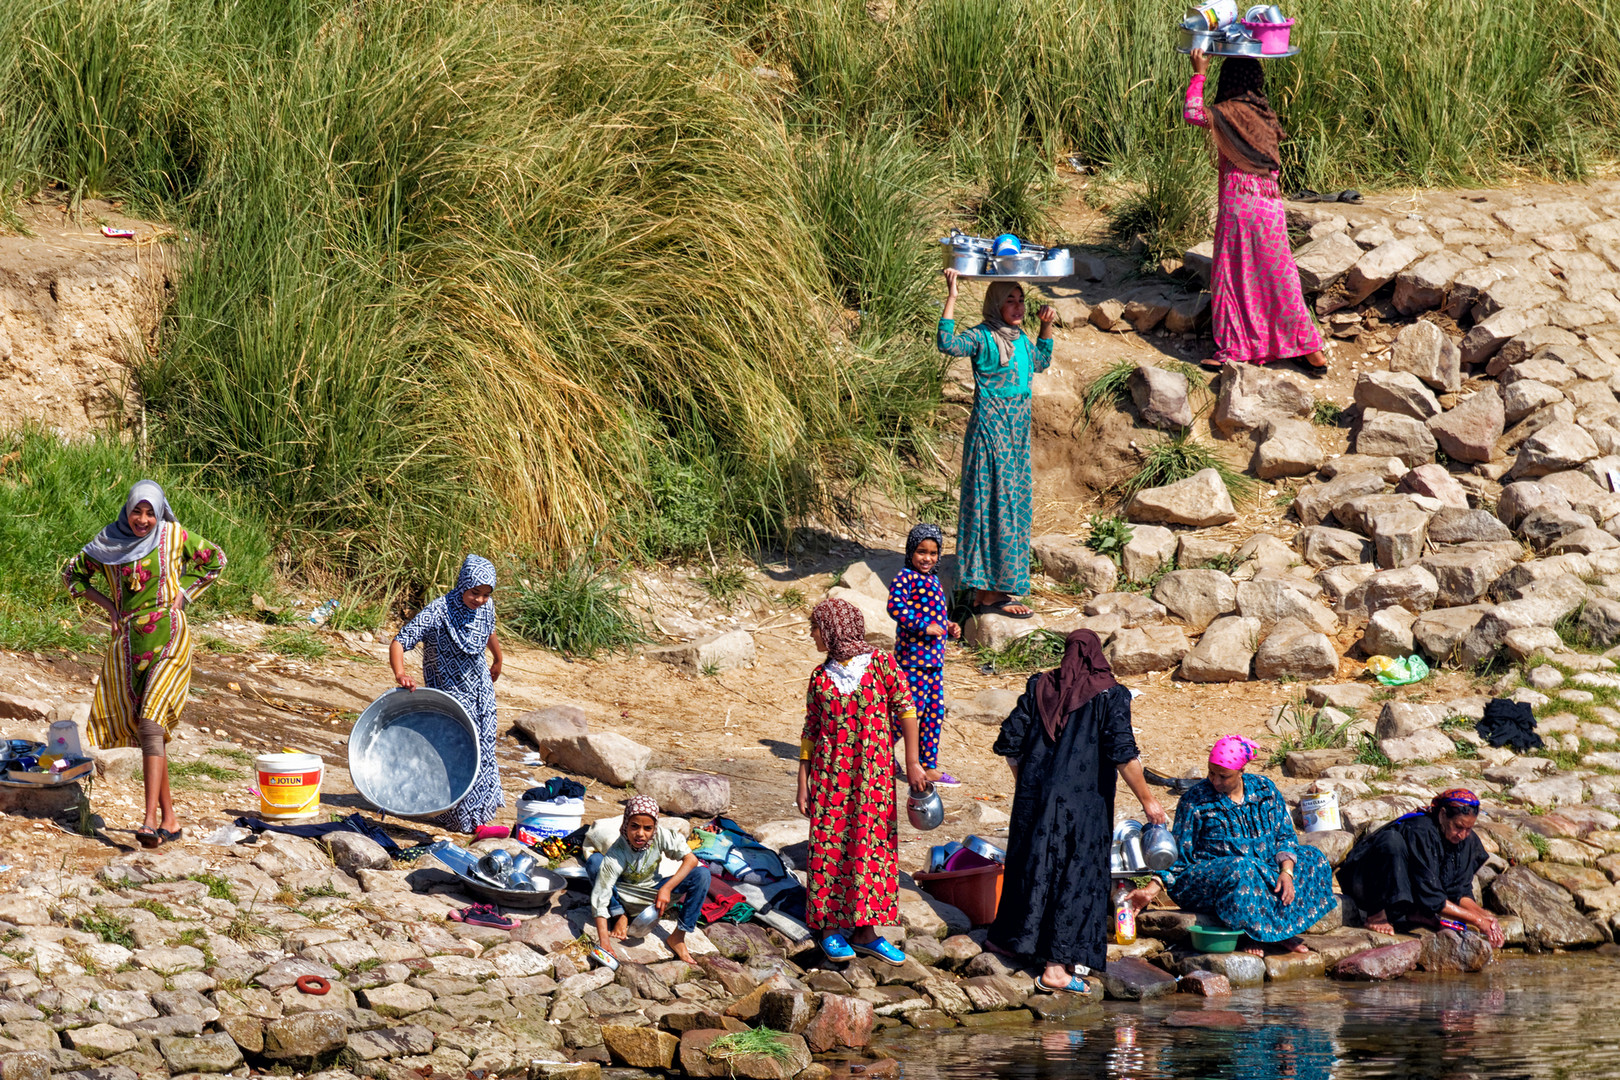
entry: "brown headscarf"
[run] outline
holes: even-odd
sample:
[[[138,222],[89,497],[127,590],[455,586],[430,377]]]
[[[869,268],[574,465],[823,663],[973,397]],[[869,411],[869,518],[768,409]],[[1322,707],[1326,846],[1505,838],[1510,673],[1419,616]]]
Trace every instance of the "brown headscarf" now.
[[[1092,630],[1078,629],[1067,635],[1065,652],[1059,668],[1048,673],[1037,682],[1035,692],[1036,707],[1048,735],[1055,740],[1061,733],[1069,715],[1095,696],[1118,685],[1103,652],[1100,638]]]
[[[1222,61],[1214,102],[1209,109],[1213,134],[1218,148],[1236,169],[1249,174],[1268,175],[1281,169],[1279,144],[1286,136],[1265,94],[1263,70],[1260,61],[1250,57],[1230,57]]]
[[[828,658],[839,664],[846,663],[857,655],[872,651],[872,647],[865,641],[864,619],[859,609],[843,599],[829,598],[818,603],[812,610],[810,617],[813,627],[820,632],[827,647]]]
[[[983,325],[990,329],[1000,350],[1000,366],[1005,367],[1011,362],[1018,339],[1024,334],[1022,328],[1004,321],[1000,314],[1002,305],[1014,289],[1023,290],[1020,283],[1012,281],[997,281],[988,287],[982,309]]]

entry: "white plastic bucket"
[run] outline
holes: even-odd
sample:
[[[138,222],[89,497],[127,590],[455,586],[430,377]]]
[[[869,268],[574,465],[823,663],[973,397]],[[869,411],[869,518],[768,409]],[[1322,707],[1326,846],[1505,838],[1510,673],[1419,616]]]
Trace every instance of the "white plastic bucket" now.
[[[1311,833],[1340,830],[1342,828],[1337,794],[1334,790],[1303,797],[1299,805],[1306,832]]]
[[[517,806],[516,836],[522,843],[533,844],[548,838],[566,836],[579,829],[583,822],[584,802],[582,798],[545,801],[531,800],[519,800]]]
[[[284,820],[314,816],[318,811],[321,785],[324,773],[324,763],[320,755],[292,752],[259,755],[256,759],[261,817],[268,820]]]
[[[47,732],[47,745],[45,753],[61,758],[76,759],[84,757],[80,736],[80,729],[74,721],[65,719],[53,722]]]

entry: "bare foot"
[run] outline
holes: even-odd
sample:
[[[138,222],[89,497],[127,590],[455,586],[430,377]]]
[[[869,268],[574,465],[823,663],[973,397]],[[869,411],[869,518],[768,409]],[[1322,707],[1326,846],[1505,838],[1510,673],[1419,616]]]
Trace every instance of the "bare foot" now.
[[[1256,945],[1242,947],[1239,951],[1262,958],[1266,955],[1265,950],[1262,946]]]
[[[1308,354],[1303,358],[1309,366],[1317,368],[1324,368],[1328,366],[1328,361],[1324,353],[1320,350]]]
[[[666,943],[678,959],[688,964],[696,964],[685,942],[686,936],[685,931],[678,929],[669,935]]]
[[[627,915],[620,915],[615,921],[610,929],[610,936],[616,940],[621,940],[627,937],[629,921]]]
[[[1057,988],[1062,988],[1067,986],[1071,978],[1071,974],[1062,964],[1048,963],[1041,977],[1041,981],[1046,987]]]
[[[1365,928],[1377,933],[1394,936],[1395,930],[1385,911],[1379,911],[1366,917],[1364,921]]]
[[[1296,937],[1288,940],[1282,943],[1290,953],[1307,953],[1311,950],[1301,939]]]
[[[1011,602],[1011,593],[981,590],[977,593],[978,599],[976,603],[980,606],[1002,605],[1001,612],[1010,615],[1026,615],[1032,613],[1032,609],[1018,602]]]

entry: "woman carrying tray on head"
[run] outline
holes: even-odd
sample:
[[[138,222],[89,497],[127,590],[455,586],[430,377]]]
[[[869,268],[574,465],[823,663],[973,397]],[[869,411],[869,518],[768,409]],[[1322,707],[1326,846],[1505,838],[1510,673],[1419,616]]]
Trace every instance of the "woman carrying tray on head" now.
[[[1291,254],[1283,202],[1276,180],[1281,167],[1279,145],[1285,135],[1265,93],[1261,62],[1251,57],[1223,58],[1214,100],[1206,105],[1203,95],[1209,59],[1201,49],[1191,53],[1194,74],[1185,96],[1184,119],[1211,131],[1219,176],[1219,197],[1210,285],[1213,327],[1217,350],[1205,366],[1218,367],[1230,362],[1265,363],[1271,359],[1300,358],[1311,377],[1319,377],[1328,368],[1321,334],[1305,303],[1296,265]]]
[[[160,486],[144,479],[131,487],[120,515],[65,566],[64,579],[71,596],[88,598],[105,610],[111,622],[112,638],[95,691],[88,730],[96,747],[139,747],[142,752],[146,818],[135,834],[144,847],[153,847],[180,837],[168,777],[166,745],[186,702],[191,674],[191,637],[184,608],[218,578],[227,561],[220,548],[179,525]]]
[[[991,613],[1027,619],[1033,612],[1012,598],[1028,590],[1032,508],[1030,382],[1033,373],[1046,371],[1052,361],[1054,310],[1044,304],[1037,313],[1041,331],[1033,343],[1021,328],[1026,312],[1023,286],[1011,281],[992,283],[986,291],[981,323],[958,335],[955,330],[954,309],[958,294],[958,271],[945,269],[948,293],[937,334],[937,348],[946,355],[972,359],[976,395],[964,438],[957,544],[958,577],[961,587],[974,590],[972,610],[975,615]]]

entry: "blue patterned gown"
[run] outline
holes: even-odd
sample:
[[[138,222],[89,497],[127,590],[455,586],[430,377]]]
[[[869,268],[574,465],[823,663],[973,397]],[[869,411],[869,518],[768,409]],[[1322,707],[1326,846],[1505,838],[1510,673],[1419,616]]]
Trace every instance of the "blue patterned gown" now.
[[[1176,811],[1174,833],[1180,849],[1178,861],[1161,875],[1171,896],[1183,910],[1213,915],[1228,927],[1243,930],[1253,941],[1279,942],[1306,931],[1334,906],[1331,866],[1319,850],[1299,843],[1286,802],[1273,782],[1261,775],[1244,775],[1245,798],[1240,805],[1215,790],[1206,778],[1182,796]],[[1294,858],[1295,900],[1285,907],[1272,891],[1280,877],[1279,854]]]
[[[470,832],[492,819],[505,804],[496,761],[496,703],[493,684],[484,654],[495,625],[493,598],[475,611],[461,603],[462,593],[482,585],[495,585],[494,565],[479,556],[469,555],[464,561],[454,590],[430,603],[401,629],[395,638],[407,653],[419,643],[423,646],[423,685],[448,693],[460,703],[473,721],[479,736],[480,766],[469,794],[459,804],[428,822],[449,831]]]
[[[937,348],[946,355],[972,359],[977,392],[964,439],[957,545],[961,588],[1021,594],[1028,591],[1032,503],[1030,379],[1033,373],[1045,371],[1050,365],[1053,344],[1050,338],[1032,342],[1027,335],[1020,335],[1009,363],[1002,367],[999,348],[992,332],[981,324],[957,335],[954,320],[941,319],[938,327]]]

